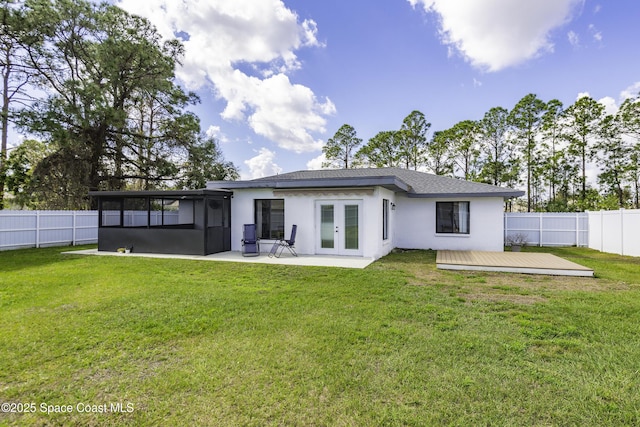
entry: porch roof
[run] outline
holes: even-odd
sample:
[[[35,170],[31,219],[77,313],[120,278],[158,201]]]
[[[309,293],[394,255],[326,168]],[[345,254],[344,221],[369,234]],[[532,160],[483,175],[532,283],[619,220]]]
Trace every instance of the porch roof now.
[[[230,191],[215,189],[199,189],[195,190],[153,190],[131,191],[89,191],[89,196],[96,197],[151,197],[174,198],[178,199],[185,198],[195,198],[207,196],[230,196],[234,194]]]

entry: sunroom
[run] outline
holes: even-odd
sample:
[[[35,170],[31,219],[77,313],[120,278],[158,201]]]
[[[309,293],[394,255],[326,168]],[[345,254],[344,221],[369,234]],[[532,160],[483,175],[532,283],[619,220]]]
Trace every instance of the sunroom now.
[[[101,191],[89,192],[90,196],[97,198],[99,214],[98,247],[99,251],[116,251],[120,248],[125,248],[136,252],[174,254],[205,255],[231,250],[231,202],[232,192],[212,190],[184,190],[182,191]]]

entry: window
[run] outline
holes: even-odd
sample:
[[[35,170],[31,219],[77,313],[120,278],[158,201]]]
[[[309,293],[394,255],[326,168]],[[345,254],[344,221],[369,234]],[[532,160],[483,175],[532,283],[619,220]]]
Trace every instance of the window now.
[[[100,221],[100,227],[122,227],[122,219],[121,215],[122,207],[122,199],[103,199],[100,203],[100,210],[101,214]]]
[[[382,234],[383,240],[388,240],[389,222],[389,200],[387,199],[383,199],[383,209],[382,216],[383,220],[382,227]]]
[[[195,220],[195,211],[194,200],[189,199],[134,197],[121,197],[123,198],[102,199],[100,210],[100,227],[127,227],[134,228],[167,227],[192,228]]]
[[[469,223],[470,219],[469,202],[436,202],[436,233],[469,234]]]
[[[194,206],[194,201],[190,199],[180,199],[160,198],[158,199],[151,199],[150,206],[150,225],[161,227],[173,227],[189,225],[193,225],[195,221],[194,216],[195,211]]]
[[[280,199],[271,199],[261,200],[257,199],[255,202],[255,221],[257,228],[258,237],[262,239],[284,239],[284,200]]]
[[[121,224],[125,227],[148,227],[149,223],[148,204],[148,198],[137,197],[135,198],[124,198],[123,208],[124,212],[124,216],[123,217],[125,223]]]

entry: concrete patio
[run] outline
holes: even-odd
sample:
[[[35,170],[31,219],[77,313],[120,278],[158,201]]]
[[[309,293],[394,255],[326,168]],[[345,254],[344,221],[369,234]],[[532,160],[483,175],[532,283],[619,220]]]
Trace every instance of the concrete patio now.
[[[537,274],[594,277],[593,270],[551,254],[541,253],[501,252],[467,251],[458,251],[444,250],[437,253],[436,265],[438,269],[455,270],[467,270]]]
[[[245,263],[255,263],[277,265],[313,266],[363,269],[375,260],[369,258],[346,256],[308,255],[299,255],[297,258],[289,254],[285,253],[279,258],[269,258],[267,253],[252,257],[243,257],[241,253],[231,251],[218,253],[205,256],[193,255],[140,253],[133,252],[128,254],[113,252],[99,251],[95,249],[88,250],[68,251],[63,254],[105,256],[130,257],[163,258],[164,259],[181,259],[207,261],[238,262]]]

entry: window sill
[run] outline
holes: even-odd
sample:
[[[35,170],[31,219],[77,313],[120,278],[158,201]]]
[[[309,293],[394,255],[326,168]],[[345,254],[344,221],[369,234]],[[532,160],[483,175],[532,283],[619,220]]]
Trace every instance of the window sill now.
[[[434,236],[437,237],[447,237],[464,238],[468,238],[470,237],[470,233],[465,234],[461,233],[435,233]]]

